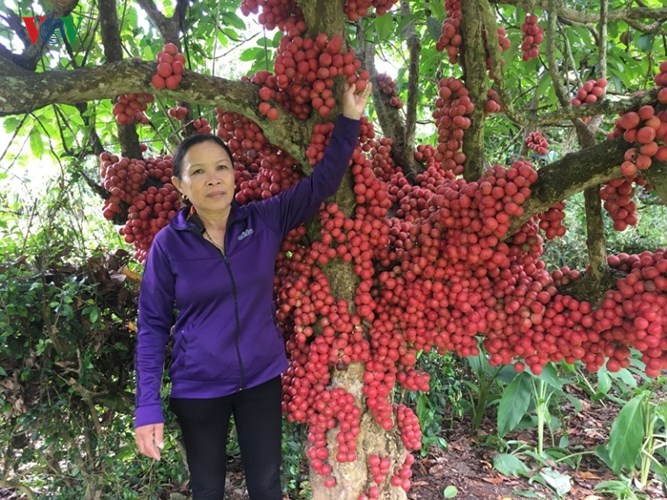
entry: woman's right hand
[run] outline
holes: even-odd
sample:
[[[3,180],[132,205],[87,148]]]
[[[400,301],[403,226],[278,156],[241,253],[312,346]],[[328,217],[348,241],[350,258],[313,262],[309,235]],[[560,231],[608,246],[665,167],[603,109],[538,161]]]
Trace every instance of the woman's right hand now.
[[[158,423],[137,427],[135,430],[135,440],[140,452],[148,457],[156,460],[160,460],[160,451],[164,446],[163,437],[164,423]]]

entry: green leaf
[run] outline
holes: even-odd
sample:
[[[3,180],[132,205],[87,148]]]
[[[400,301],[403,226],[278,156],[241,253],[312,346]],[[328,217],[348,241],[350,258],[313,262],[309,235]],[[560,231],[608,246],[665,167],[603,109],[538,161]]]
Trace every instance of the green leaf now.
[[[433,17],[429,16],[426,20],[426,24],[428,32],[432,39],[437,42],[440,37],[441,33],[441,29],[442,23]]]
[[[638,395],[626,403],[617,416],[612,425],[608,446],[609,455],[612,468],[616,474],[620,473],[623,467],[633,469],[639,455],[644,437],[644,419],[643,402],[646,395]]]
[[[553,363],[549,363],[544,366],[542,372],[538,378],[542,380],[552,387],[557,389],[561,389],[563,385],[563,381],[558,375]]]
[[[242,18],[241,18],[232,12],[223,12],[222,15],[222,20],[223,24],[227,24],[239,30],[246,30],[246,25]]]
[[[422,416],[425,416],[425,412],[429,404],[428,397],[424,394],[419,394],[417,398],[416,407],[416,414],[421,420]]]
[[[500,454],[495,456],[493,462],[495,469],[505,476],[516,476],[525,475],[530,472],[530,468],[524,464],[521,460],[514,455],[508,454]]]
[[[381,41],[386,40],[390,38],[393,32],[393,17],[390,15],[383,15],[375,17],[375,26],[378,38]]]
[[[453,485],[449,485],[444,489],[443,493],[443,497],[446,498],[454,498],[458,495],[458,491],[457,487]]]
[[[505,390],[500,401],[498,409],[498,432],[501,437],[516,427],[528,409],[532,395],[532,386],[530,382],[530,376],[526,371],[517,376],[509,386]]]
[[[638,38],[637,42],[639,49],[645,52],[650,52],[655,38],[655,34],[643,34]]]
[[[604,366],[598,373],[598,380],[597,389],[598,393],[603,394],[607,394],[611,388],[612,381],[610,376],[608,372]]]
[[[96,322],[99,317],[99,309],[96,307],[92,307],[94,308],[91,308],[89,316],[91,322],[94,323]]]
[[[542,469],[537,476],[543,479],[545,484],[551,488],[560,496],[567,494],[571,488],[571,477],[556,470],[551,468]],[[538,477],[533,476],[532,480]]]
[[[14,117],[5,117],[7,118],[3,118],[3,124],[4,128],[7,133],[14,132],[14,131],[17,127],[19,123],[18,119]]]
[[[623,381],[627,385],[632,388],[637,388],[637,382],[630,371],[624,368],[615,373],[611,373],[610,376],[615,379]]]
[[[40,158],[44,153],[44,148],[42,136],[39,132],[35,126],[30,133],[29,137],[32,153],[36,158]]]
[[[264,49],[256,47],[254,48],[250,48],[245,50],[240,54],[239,59],[243,61],[254,61],[259,58],[263,58]]]

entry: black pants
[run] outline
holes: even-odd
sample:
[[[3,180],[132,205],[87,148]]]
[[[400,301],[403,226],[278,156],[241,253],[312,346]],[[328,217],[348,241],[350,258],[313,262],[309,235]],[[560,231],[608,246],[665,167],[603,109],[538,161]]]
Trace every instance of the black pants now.
[[[190,474],[193,500],[222,500],[224,495],[226,468],[226,444],[231,414],[234,417],[249,496],[253,500],[280,500],[282,496],[280,480],[281,450],[281,381],[279,376],[261,385],[226,397],[211,399],[170,398],[170,407],[176,416],[182,432]]]

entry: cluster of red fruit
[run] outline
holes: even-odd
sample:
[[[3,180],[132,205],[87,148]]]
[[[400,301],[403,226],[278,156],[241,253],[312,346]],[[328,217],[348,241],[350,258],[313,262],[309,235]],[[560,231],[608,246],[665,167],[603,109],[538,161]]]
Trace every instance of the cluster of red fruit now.
[[[539,47],[543,40],[544,36],[544,29],[538,24],[539,18],[534,14],[528,13],[522,25],[521,30],[523,34],[523,40],[521,46],[523,61],[529,61],[539,56]]]
[[[627,112],[617,120],[614,130],[610,133],[610,137],[616,137],[622,135],[625,142],[636,143],[636,147],[630,148],[625,154],[625,160],[621,166],[621,172],[627,178],[632,179],[637,175],[639,170],[646,170],[651,166],[653,158],[662,161],[667,160],[667,145],[665,141],[667,134],[667,111],[661,111],[656,115],[654,106],[644,104],[637,112],[633,111]]]
[[[503,109],[500,103],[500,98],[498,93],[495,89],[491,88],[487,92],[487,100],[484,107],[485,113],[489,114],[494,113],[500,113]]]
[[[526,135],[525,142],[525,146],[530,149],[534,151],[540,155],[544,155],[548,152],[549,148],[549,144],[546,138],[538,131],[532,131]]]
[[[145,160],[121,157],[104,152],[100,155],[101,165],[102,186],[112,195],[105,202],[103,209],[103,216],[111,221],[128,210],[126,224],[118,230],[124,237],[125,241],[134,245],[136,258],[140,261],[144,261],[151,243],[158,230],[165,226],[175,214],[180,205],[178,194],[170,183],[171,173],[171,157],[157,158],[149,158]],[[152,180],[155,185],[146,186]]]
[[[151,85],[155,88],[159,90],[166,88],[172,90],[178,87],[185,69],[185,57],[178,51],[178,47],[172,43],[166,43],[163,48],[158,54],[157,59],[158,61],[156,74],[151,77]]]
[[[102,187],[110,194],[109,198],[105,200],[103,207],[103,216],[110,221],[123,212],[122,204],[130,205],[134,197],[142,188],[147,178],[147,174],[143,161],[112,155],[107,152],[100,153],[100,173],[102,180]]]
[[[663,61],[659,67],[659,71],[654,78],[656,85],[661,88],[658,92],[658,101],[663,104],[667,104],[667,61]]]
[[[421,449],[422,434],[418,418],[411,408],[404,405],[398,405],[396,410],[397,424],[401,434],[401,438],[405,446],[409,450],[417,450]]]
[[[174,107],[169,109],[168,111],[168,115],[180,121],[184,121],[186,118],[188,114],[188,108],[187,108],[183,106],[176,106]]]
[[[603,201],[603,207],[609,214],[613,221],[613,226],[616,231],[624,231],[627,227],[636,225],[638,221],[637,208],[633,200],[634,190],[632,180],[620,178],[611,181],[602,186],[600,193],[600,197]]]
[[[499,47],[501,51],[505,51],[509,49],[511,45],[511,43],[508,37],[505,29],[501,27],[497,27],[497,31],[499,42]],[[487,69],[490,65],[487,59]]]
[[[557,203],[547,211],[538,216],[540,229],[545,233],[545,237],[549,240],[553,240],[557,237],[561,237],[566,233],[566,229],[562,222],[565,217],[565,202],[562,201]]]
[[[154,95],[145,93],[133,93],[118,96],[118,98],[112,109],[112,112],[118,124],[123,125],[129,125],[137,123],[147,124],[149,120],[145,113],[148,104],[154,101]]]
[[[387,189],[387,184],[380,180],[382,175],[393,169],[390,155],[391,149],[390,140],[383,138],[369,149],[370,160],[358,150],[353,154],[352,163],[352,172],[354,183],[355,200],[359,207],[359,213],[367,213],[374,217],[385,217],[392,204]]]
[[[463,41],[460,29],[462,17],[461,0],[446,0],[445,5],[447,16],[442,24],[441,35],[436,44],[436,50],[441,51],[446,50],[451,64],[457,63],[460,47]]]
[[[329,454],[327,447],[326,433],[338,426],[340,431],[336,434],[337,446],[336,460],[342,463],[355,461],[357,456],[356,451],[356,439],[359,434],[360,411],[354,400],[353,396],[341,388],[335,388],[330,391],[323,391],[318,400],[314,403],[316,407],[310,424],[307,438],[310,444],[307,453],[312,469],[317,473],[325,477],[325,485],[332,488],[336,483],[335,478],[331,477],[332,467],[328,462]]]
[[[294,185],[303,175],[293,158],[269,144],[258,125],[239,114],[217,110],[218,135],[226,142],[231,152],[235,167],[237,191],[235,197],[236,201],[243,204],[253,200],[265,199]]]
[[[212,128],[210,124],[206,118],[193,119],[192,124],[197,134],[206,135],[212,133]]]
[[[630,346],[641,352],[648,376],[657,377],[661,371],[667,369],[667,249],[662,248],[653,253],[646,251],[638,255],[619,254],[608,258],[608,262],[611,267],[620,270],[627,275],[617,283],[616,290],[608,291],[602,308],[595,313],[595,319],[604,322],[604,327],[609,333],[610,342],[604,347],[603,354],[608,357],[607,368],[614,371],[629,365]],[[620,315],[623,323],[616,320]]]
[[[383,73],[379,73],[376,78],[379,89],[390,98],[389,102],[391,106],[398,108],[402,108],[403,104],[396,91],[396,84],[394,80],[388,75]]]
[[[588,104],[592,104],[601,101],[605,93],[605,91],[608,81],[604,78],[600,78],[596,80],[587,80],[577,92],[576,96],[571,101],[572,106],[578,106]]]
[[[263,101],[258,110],[269,119],[277,119],[279,111],[267,101],[272,100],[277,102],[300,119],[308,118],[311,108],[316,110],[321,117],[329,116],[335,105],[333,94],[334,77],[344,76],[349,84],[355,84],[358,91],[366,87],[369,76],[368,72],[361,69],[361,63],[350,50],[344,50],[344,41],[341,35],[335,35],[330,38],[323,33],[314,38],[298,36],[293,37],[285,36],[281,39],[274,66],[275,76],[263,71],[254,76],[250,81],[260,85],[259,95]]]
[[[278,28],[292,38],[305,32],[306,27],[302,11],[298,6],[296,0],[243,0],[241,7],[242,15],[248,16],[252,13],[257,14],[259,11],[258,22],[269,30]]]
[[[449,170],[458,175],[462,174],[465,160],[465,155],[461,150],[463,143],[463,138],[465,130],[470,127],[471,121],[469,116],[475,108],[470,98],[468,90],[461,81],[454,78],[443,78],[438,82],[439,88],[439,96],[436,101],[433,115],[438,132],[438,143],[436,159],[442,163],[445,170]]]
[[[367,16],[371,7],[375,7],[376,15],[380,16],[385,14],[397,0],[346,0],[344,10],[349,20],[355,21],[363,17]]]
[[[150,186],[144,191],[137,194],[128,210],[128,219],[124,227],[119,230],[126,242],[134,244],[135,252],[135,258],[141,262],[145,261],[152,242],[157,232],[173,218],[180,206],[179,194],[171,183],[167,182],[160,187]],[[150,158],[155,162],[165,163],[164,169],[169,172],[172,168],[166,164],[171,161],[158,158]]]
[[[372,499],[376,499],[380,497],[381,491],[378,485],[381,485],[387,477],[389,473],[391,465],[391,461],[389,457],[383,457],[378,454],[370,454],[367,460],[368,464],[368,468],[372,476],[374,484],[360,498]]]
[[[407,454],[402,465],[395,467],[394,471],[394,475],[391,477],[390,482],[391,486],[400,487],[404,490],[408,492],[411,487],[411,483],[410,479],[412,476],[412,465],[415,459],[411,454]]]

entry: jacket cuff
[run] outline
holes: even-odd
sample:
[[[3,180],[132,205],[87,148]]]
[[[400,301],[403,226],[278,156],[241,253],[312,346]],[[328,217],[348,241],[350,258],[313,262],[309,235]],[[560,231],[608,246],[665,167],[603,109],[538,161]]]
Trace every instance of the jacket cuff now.
[[[135,428],[147,425],[160,423],[164,423],[164,417],[161,405],[157,404],[155,405],[150,405],[138,407],[135,410],[135,419],[134,426]]]

